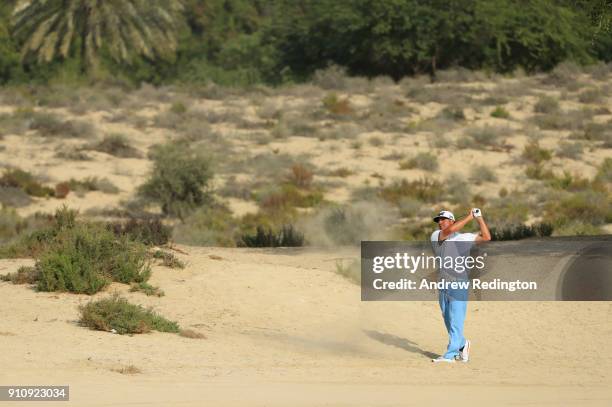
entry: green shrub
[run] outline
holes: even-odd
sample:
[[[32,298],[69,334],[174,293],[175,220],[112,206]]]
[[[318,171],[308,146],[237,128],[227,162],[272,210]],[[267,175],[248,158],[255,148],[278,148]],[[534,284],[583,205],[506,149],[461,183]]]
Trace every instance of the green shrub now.
[[[125,238],[118,238],[110,231],[100,225],[82,223],[78,223],[71,228],[60,231],[46,249],[38,257],[36,266],[40,271],[40,279],[38,283],[38,289],[42,291],[66,291],[77,293],[93,294],[104,288],[112,281],[126,283],[146,281],[150,275],[150,269],[147,259],[145,246]]]
[[[194,209],[211,203],[213,199],[210,189],[210,182],[213,176],[207,158],[200,153],[191,149],[187,145],[170,143],[156,147],[152,152],[153,169],[147,181],[139,189],[138,194],[144,198],[161,204],[162,212],[166,215],[174,215],[182,218]]]
[[[289,224],[290,225],[284,225],[280,230],[276,231],[270,229],[266,230],[260,226],[257,227],[255,234],[244,234],[241,239],[241,244],[247,247],[296,247],[303,246],[304,242],[304,235]]]
[[[108,332],[113,331],[119,334],[147,333],[153,330],[176,333],[180,331],[179,326],[176,322],[170,321],[149,309],[145,309],[141,306],[132,304],[117,294],[108,298],[90,302],[79,307],[81,325],[97,330],[107,331]]]
[[[100,142],[90,147],[93,150],[105,153],[116,157],[125,158],[139,158],[143,156],[138,150],[130,145],[129,142],[125,136],[121,134],[111,134],[105,136]]]
[[[552,158],[552,154],[550,150],[547,150],[540,147],[538,141],[532,141],[524,147],[522,155],[523,158],[528,161],[535,164],[539,164]]]
[[[139,283],[132,283],[129,292],[142,292],[148,296],[154,296],[161,297],[166,294],[158,287],[153,286],[145,282],[141,282]]]
[[[400,162],[400,169],[412,169],[416,168],[428,171],[435,171],[439,168],[437,157],[429,152],[422,152],[407,160]]]
[[[612,182],[612,158],[608,157],[599,165],[598,170],[596,177],[596,180],[601,182],[605,182],[609,183]]]
[[[501,106],[497,106],[491,113],[491,117],[506,119],[507,119],[511,118],[509,113],[505,108]]]
[[[184,103],[180,102],[174,102],[171,106],[169,111],[175,114],[181,115],[187,112],[187,108]]]
[[[541,163],[527,165],[525,170],[525,174],[528,178],[536,180],[544,180],[554,178],[554,175],[551,170],[545,168]]]
[[[603,224],[612,222],[612,206],[610,202],[609,194],[605,191],[586,190],[573,193],[561,199],[549,202],[546,209],[545,219],[554,225],[556,229],[565,225],[577,222],[598,226]]]
[[[54,216],[49,217],[45,219],[34,218],[35,223],[39,223],[32,232],[25,234],[12,243],[1,248],[0,253],[0,257],[13,258],[32,257],[36,257],[50,246],[59,232],[72,228],[76,223],[76,218],[77,212],[69,209],[65,206],[57,210]]]
[[[560,190],[569,191],[581,191],[593,189],[599,189],[599,185],[579,176],[572,175],[568,171],[564,171],[563,176],[558,176],[551,172],[545,177],[546,181],[552,188]]]

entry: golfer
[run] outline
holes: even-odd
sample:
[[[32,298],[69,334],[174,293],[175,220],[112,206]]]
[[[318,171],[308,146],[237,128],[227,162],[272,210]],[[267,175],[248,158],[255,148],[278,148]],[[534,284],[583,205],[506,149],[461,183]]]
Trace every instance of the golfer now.
[[[431,236],[431,243],[435,256],[440,256],[443,261],[439,270],[439,281],[468,281],[468,269],[465,265],[465,257],[470,255],[470,251],[474,244],[491,240],[490,232],[482,216],[481,209],[473,208],[464,219],[456,221],[453,212],[443,210],[432,220],[438,224],[439,230],[434,231]],[[468,289],[464,288],[439,289],[439,303],[446,328],[449,335],[449,341],[446,352],[441,356],[431,361],[435,362],[454,363],[457,359],[468,363],[471,343],[464,336],[464,322],[466,314],[468,295]],[[475,218],[480,228],[480,233],[460,233],[463,227]],[[444,260],[450,257],[454,260],[449,268]]]

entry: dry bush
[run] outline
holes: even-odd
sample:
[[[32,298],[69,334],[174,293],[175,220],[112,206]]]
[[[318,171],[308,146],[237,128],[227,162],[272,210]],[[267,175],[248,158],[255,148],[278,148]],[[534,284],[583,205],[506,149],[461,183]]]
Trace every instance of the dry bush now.
[[[308,216],[302,217],[299,224],[310,244],[320,246],[357,245],[363,240],[384,240],[389,237],[389,229],[397,220],[397,211],[389,204],[378,199],[372,199],[367,202],[359,201],[346,205],[332,205],[322,207]]]
[[[123,217],[128,217],[127,221],[123,220],[106,223],[106,228],[114,233],[118,237],[126,237],[131,240],[140,242],[146,246],[158,245],[156,246],[167,244],[172,233],[172,229],[168,226],[163,224],[158,217],[151,217],[150,215],[139,217],[129,214],[123,214],[118,214]]]
[[[127,365],[129,366],[125,366],[111,369],[111,371],[122,374],[130,375],[143,373],[142,372],[138,367],[137,367],[133,365]]]
[[[86,177],[78,180],[73,178],[66,182],[70,190],[75,191],[77,194],[82,195],[86,192],[99,191],[110,194],[115,194],[120,192],[119,188],[114,185],[108,178],[102,178],[94,176],[90,177]]]
[[[437,71],[435,77],[436,82],[450,82],[454,83],[477,82],[483,82],[487,81],[491,79],[491,75],[481,71],[476,71],[460,67],[449,69]]]
[[[438,162],[436,156],[428,152],[422,152],[417,154],[413,157],[407,160],[403,161],[399,163],[400,169],[420,169],[428,171],[435,171],[439,168]]]
[[[612,72],[612,62],[606,63],[600,61],[596,63],[596,64],[586,68],[586,69],[593,79],[600,81],[605,81]]]
[[[592,104],[601,102],[605,96],[603,91],[599,88],[598,87],[587,89],[578,94],[578,100],[582,103]]]
[[[571,142],[561,141],[555,154],[559,157],[564,158],[576,159],[574,160],[580,159],[584,149],[583,143],[579,142]]]
[[[156,259],[161,260],[161,264],[166,267],[171,268],[176,268],[181,269],[185,268],[185,263],[178,258],[177,256],[170,252],[161,250],[156,250],[153,254],[153,258]]]
[[[201,333],[191,329],[181,329],[179,333],[179,336],[192,339],[206,339],[205,335]]]
[[[558,101],[556,98],[549,96],[541,96],[534,106],[534,112],[539,113],[543,113],[548,114],[558,112],[560,107]]]
[[[457,106],[466,106],[472,104],[476,99],[471,95],[480,91],[470,88],[464,88],[454,85],[425,85],[423,86],[412,87],[407,90],[406,97],[412,102],[420,103],[421,104],[433,102]]]
[[[88,161],[92,159],[86,152],[79,148],[66,146],[65,145],[61,145],[56,148],[55,157],[65,160],[76,161]]]
[[[378,196],[384,200],[393,203],[397,205],[404,198],[408,197],[425,202],[437,202],[442,198],[443,192],[442,184],[439,181],[435,180],[424,179],[412,181],[405,180],[397,181],[390,185],[382,188],[378,191]]]
[[[551,113],[549,114],[536,114],[528,120],[543,130],[578,130],[583,129],[585,125],[594,115],[594,111],[589,109],[582,109],[578,110],[575,110]]]
[[[0,178],[0,188],[15,188],[23,191],[30,196],[41,197],[54,196],[54,189],[48,187],[41,184],[31,173],[17,168],[6,169]]]
[[[0,281],[5,281],[10,282],[13,284],[36,284],[40,278],[40,271],[34,267],[22,266],[14,273],[9,273],[5,275],[0,275]]]
[[[346,69],[337,65],[332,65],[327,68],[315,71],[312,81],[314,85],[326,90],[345,90],[347,87],[349,78],[346,72]]]
[[[334,117],[349,115],[353,114],[354,110],[351,105],[348,98],[342,98],[338,97],[335,93],[331,93],[323,98],[322,103],[323,107],[328,113]]]
[[[360,263],[356,260],[351,261],[346,264],[342,261],[338,259],[335,266],[335,272],[343,277],[347,278],[350,281],[354,283],[359,285],[361,282],[361,272]]]
[[[319,204],[323,201],[323,193],[320,189],[303,190],[292,184],[283,184],[279,186],[272,186],[270,190],[262,191],[257,193],[257,199],[261,208],[265,210],[272,211],[284,210],[287,208],[292,208],[296,207],[303,208],[313,207]]]
[[[121,158],[141,158],[142,154],[135,148],[131,146],[126,136],[119,134],[106,135],[99,143],[87,147],[92,150],[101,152]]]
[[[313,178],[313,172],[301,164],[296,164],[291,167],[291,171],[288,177],[288,181],[294,185],[299,188],[303,188],[307,189],[311,186]]]
[[[481,164],[480,166],[473,167],[470,173],[470,181],[478,185],[488,182],[496,182],[497,178],[494,171],[490,168]]]
[[[469,128],[464,131],[464,136],[457,141],[457,148],[489,149],[498,150],[506,150],[505,138],[513,132],[509,127],[501,126],[491,126],[487,125],[483,127],[473,127]]]
[[[576,79],[581,72],[581,68],[573,62],[564,62],[559,64],[550,72],[541,79],[541,84],[553,86],[558,88],[562,87],[575,86]]]
[[[329,172],[328,176],[330,176],[344,178],[354,174],[355,172],[345,167],[341,167],[341,168],[336,169]]]
[[[182,222],[175,225],[172,231],[173,235],[173,240],[177,243],[198,246],[218,246],[231,247],[235,246],[235,238],[238,228],[238,221],[233,217],[231,212],[226,206],[216,205],[211,207],[200,208],[192,213]]]

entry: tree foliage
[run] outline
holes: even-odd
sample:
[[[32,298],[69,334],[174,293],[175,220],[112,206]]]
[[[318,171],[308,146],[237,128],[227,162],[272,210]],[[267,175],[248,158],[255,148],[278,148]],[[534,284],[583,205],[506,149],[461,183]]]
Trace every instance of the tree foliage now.
[[[101,54],[105,54],[116,62],[131,64],[135,56],[142,56],[151,60],[160,59],[173,59],[177,45],[177,33],[183,4],[176,0],[19,0],[13,11],[13,36],[21,46],[21,57],[24,62],[50,63],[57,58],[65,58],[77,54],[94,73],[99,66]]]
[[[586,63],[612,60],[612,3],[607,0],[358,0],[122,0],[5,0],[0,6],[0,81],[20,80],[22,65],[29,76],[43,82],[61,74],[65,78],[108,76],[158,84],[172,82],[215,82],[227,85],[244,85],[308,79],[318,69],[334,64],[344,67],[349,73],[369,76],[386,75],[398,79],[406,75],[428,73],[434,76],[437,70],[457,66],[506,72],[521,67],[528,71],[548,70],[564,60]],[[8,15],[12,15],[12,25],[8,25]]]

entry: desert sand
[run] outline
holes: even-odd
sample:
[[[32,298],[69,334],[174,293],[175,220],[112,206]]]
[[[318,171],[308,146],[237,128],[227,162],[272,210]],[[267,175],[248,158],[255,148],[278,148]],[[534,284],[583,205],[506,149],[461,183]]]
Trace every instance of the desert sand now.
[[[356,248],[249,249],[182,247],[178,256],[188,264],[183,271],[155,266],[151,283],[160,286],[167,294],[162,297],[148,297],[141,293],[130,293],[127,285],[117,284],[93,296],[38,292],[29,287],[0,282],[0,382],[4,384],[70,385],[70,402],[58,402],[53,405],[104,406],[142,405],[151,406],[349,406],[462,405],[503,405],[608,406],[612,404],[612,356],[608,350],[612,335],[612,304],[603,302],[470,302],[465,335],[474,342],[470,362],[439,366],[429,361],[445,349],[447,338],[437,302],[361,302],[359,286],[334,272],[336,263],[360,257]],[[130,336],[90,330],[78,325],[78,305],[109,295],[117,290],[132,302],[149,306],[182,326],[204,334],[206,339],[190,339],[167,333],[153,333]],[[33,260],[0,260],[0,273],[6,274]],[[134,366],[141,373],[121,374],[119,370]]]

